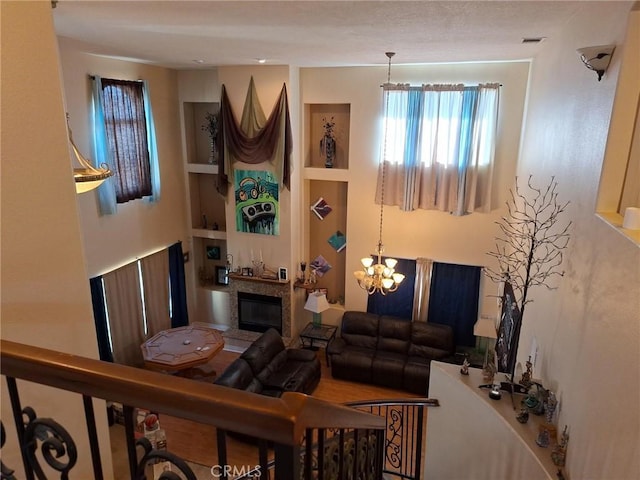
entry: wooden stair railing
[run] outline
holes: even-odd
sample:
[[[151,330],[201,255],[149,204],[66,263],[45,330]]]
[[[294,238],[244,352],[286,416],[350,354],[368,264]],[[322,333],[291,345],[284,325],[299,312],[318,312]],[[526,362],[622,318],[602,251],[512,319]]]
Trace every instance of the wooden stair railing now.
[[[232,431],[258,439],[273,446],[275,457],[275,478],[282,480],[309,478],[311,457],[304,464],[300,463],[303,440],[310,432],[349,431],[378,438],[374,451],[366,449],[366,460],[373,468],[365,467],[371,475],[360,475],[356,460],[351,467],[355,478],[382,478],[382,436],[386,425],[383,418],[347,407],[331,404],[303,394],[286,393],[280,398],[272,398],[229,388],[69,354],[0,339],[0,372],[6,379],[19,441],[23,455],[25,478],[34,479],[40,467],[29,452],[36,449],[38,442],[58,445],[70,458],[75,446],[63,427],[52,420],[53,425],[45,422],[30,409],[21,405],[16,380],[20,379],[80,394],[83,398],[95,479],[103,478],[91,398],[97,398],[118,402],[130,409],[125,416],[131,479],[144,478],[144,465],[140,465],[133,440],[133,407],[143,407],[152,411],[214,426],[219,432],[218,437],[224,439],[224,431]],[[172,462],[178,469],[189,468],[177,457],[157,451],[144,453],[143,461],[159,458]],[[226,460],[226,443],[218,444],[218,459],[221,466]],[[67,465],[52,467],[59,471],[73,469],[73,463],[70,459]],[[265,455],[260,461],[262,472],[267,472]],[[192,472],[186,471],[184,477],[196,479]],[[356,439],[356,448],[363,444]],[[9,467],[2,465],[3,471]]]

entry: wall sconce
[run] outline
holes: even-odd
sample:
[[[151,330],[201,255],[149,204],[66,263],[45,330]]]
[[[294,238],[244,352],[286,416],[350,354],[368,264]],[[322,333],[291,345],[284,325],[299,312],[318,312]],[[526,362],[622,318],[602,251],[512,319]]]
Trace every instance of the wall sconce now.
[[[615,49],[615,45],[603,45],[601,46],[587,47],[581,48],[577,50],[581,60],[587,68],[596,72],[598,76],[598,80],[599,82],[607,69]]]

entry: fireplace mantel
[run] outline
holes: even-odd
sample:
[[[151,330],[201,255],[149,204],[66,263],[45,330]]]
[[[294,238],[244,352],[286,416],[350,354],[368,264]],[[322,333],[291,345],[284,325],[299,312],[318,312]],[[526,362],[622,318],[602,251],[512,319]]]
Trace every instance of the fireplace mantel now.
[[[230,325],[232,329],[239,329],[238,300],[238,292],[251,293],[282,298],[282,337],[291,337],[291,287],[289,281],[282,281],[253,277],[237,275],[229,275]]]

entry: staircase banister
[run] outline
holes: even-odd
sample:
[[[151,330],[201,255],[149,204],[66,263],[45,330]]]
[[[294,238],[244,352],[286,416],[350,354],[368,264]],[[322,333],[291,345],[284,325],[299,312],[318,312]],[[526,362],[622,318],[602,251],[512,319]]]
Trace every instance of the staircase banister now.
[[[286,445],[298,445],[306,428],[384,428],[384,422],[379,417],[322,401],[299,393],[286,393],[280,398],[274,398],[216,385],[112,363],[24,344],[2,339],[0,343],[0,374],[7,376],[124,404],[147,409]]]
[[[333,404],[307,395],[291,392],[285,392],[281,398],[286,404],[291,406],[291,411],[297,412],[296,429],[293,433],[294,438],[300,438],[305,428],[322,429],[338,428],[355,429],[385,429],[385,420],[380,416],[358,411],[346,406]]]
[[[413,398],[383,399],[377,399],[357,401],[347,402],[343,405],[353,408],[375,406],[390,406],[411,405],[429,407],[439,407],[440,405],[438,399],[419,397]]]

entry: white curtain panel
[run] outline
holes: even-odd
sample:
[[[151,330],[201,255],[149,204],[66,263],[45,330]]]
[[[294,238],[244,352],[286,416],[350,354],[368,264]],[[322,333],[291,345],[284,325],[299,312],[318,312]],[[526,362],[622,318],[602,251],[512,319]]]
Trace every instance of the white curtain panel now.
[[[433,260],[426,258],[416,258],[416,276],[414,286],[414,298],[412,320],[427,322],[428,320],[429,298],[432,275]]]
[[[138,367],[144,365],[140,346],[145,341],[139,275],[137,261],[104,275],[103,277],[113,351],[113,362]]]
[[[161,331],[171,327],[170,309],[169,268],[168,250],[165,249],[159,252],[141,259],[141,263],[147,326],[147,338],[152,336]]]

